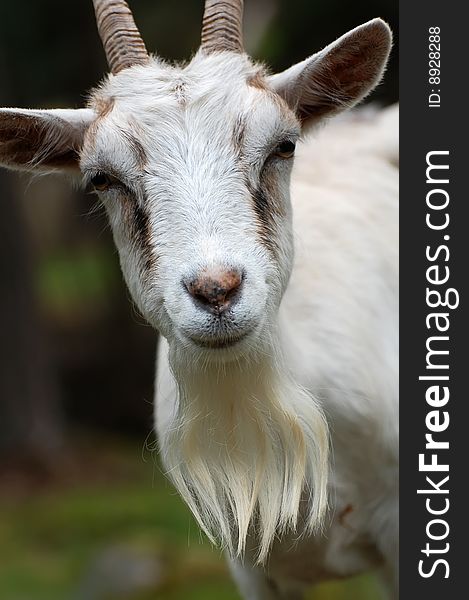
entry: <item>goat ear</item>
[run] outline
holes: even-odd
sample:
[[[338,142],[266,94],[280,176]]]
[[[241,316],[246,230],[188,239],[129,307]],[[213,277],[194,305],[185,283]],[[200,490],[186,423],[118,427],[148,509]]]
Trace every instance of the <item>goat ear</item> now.
[[[89,109],[32,110],[5,108],[0,110],[0,165],[10,168],[32,171],[53,171],[58,170],[73,171],[79,169],[79,154],[82,146],[85,133],[89,126],[95,119],[95,112]]]
[[[392,33],[387,24],[380,19],[374,19],[349,32],[313,56],[270,78],[270,83],[275,91],[285,99],[287,103],[296,113],[302,124],[308,125],[325,116],[329,116],[351,107],[364,98],[380,81],[391,49]]]

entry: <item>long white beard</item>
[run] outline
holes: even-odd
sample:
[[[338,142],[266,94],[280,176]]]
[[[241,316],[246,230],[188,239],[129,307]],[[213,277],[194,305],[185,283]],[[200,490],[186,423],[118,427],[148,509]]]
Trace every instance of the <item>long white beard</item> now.
[[[285,367],[281,356],[272,357],[262,356],[251,362],[241,361],[225,364],[208,364],[202,369],[177,355],[172,355],[171,365],[179,390],[179,409],[171,427],[165,434],[161,446],[169,476],[188,505],[202,528],[213,542],[219,541],[234,556],[244,554],[248,533],[258,546],[257,561],[261,563],[265,561],[274,538],[288,531],[296,531],[301,515],[302,533],[310,532],[320,526],[327,504],[328,450],[328,430],[322,411],[311,395],[294,381]]]

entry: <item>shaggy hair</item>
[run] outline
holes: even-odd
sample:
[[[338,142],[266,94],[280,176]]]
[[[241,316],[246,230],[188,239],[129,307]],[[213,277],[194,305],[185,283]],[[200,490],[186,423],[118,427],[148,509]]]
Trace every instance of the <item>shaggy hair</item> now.
[[[289,375],[280,352],[273,350],[280,345],[271,341],[272,356],[264,354],[230,363],[206,364],[204,369],[183,351],[171,353],[170,362],[178,387],[178,411],[161,444],[164,461],[169,468],[168,474],[181,495],[190,507],[201,527],[212,541],[218,540],[234,555],[243,555],[248,533],[258,546],[257,561],[264,562],[275,536],[290,530],[294,532],[301,517],[302,533],[310,533],[319,527],[327,505],[328,453],[328,430],[322,411],[317,401]]]

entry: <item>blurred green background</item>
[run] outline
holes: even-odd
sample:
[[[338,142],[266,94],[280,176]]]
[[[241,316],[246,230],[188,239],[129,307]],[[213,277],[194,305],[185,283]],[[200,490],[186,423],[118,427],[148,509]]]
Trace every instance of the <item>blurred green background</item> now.
[[[71,187],[67,181],[57,177],[35,178],[0,171],[0,493],[0,600],[137,600],[142,599],[233,600],[239,597],[229,578],[220,552],[209,547],[160,469],[152,429],[152,390],[156,337],[131,304],[120,275],[117,258],[105,217],[95,198]],[[107,69],[96,29],[91,0],[24,0],[20,3],[0,0],[0,106],[43,107],[78,107]],[[385,17],[397,35],[397,2],[385,0],[316,0],[245,0],[245,47],[255,57],[280,70],[316,51],[346,31],[375,16]],[[131,6],[148,48],[171,60],[187,59],[198,47],[203,4],[201,0],[132,0]],[[311,592],[309,600],[380,600],[377,582],[369,575],[347,582],[324,585]],[[397,100],[397,46],[387,73],[373,100],[386,105]]]

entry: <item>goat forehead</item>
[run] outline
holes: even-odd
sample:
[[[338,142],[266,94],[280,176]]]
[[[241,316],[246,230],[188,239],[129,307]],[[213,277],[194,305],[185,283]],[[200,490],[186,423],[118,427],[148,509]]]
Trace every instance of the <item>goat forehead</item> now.
[[[211,57],[203,57],[196,55],[192,61],[185,66],[172,66],[155,59],[144,65],[137,65],[124,70],[116,75],[110,76],[97,91],[98,95],[102,94],[114,98],[124,105],[130,106],[134,109],[151,110],[154,102],[165,101],[169,103],[173,101],[177,103],[193,102],[206,96],[211,96],[224,90],[228,92],[239,87],[259,72],[259,67],[253,66],[246,57],[226,55]]]
[[[129,113],[116,105],[111,113],[90,133],[85,150],[85,164],[114,168],[118,172],[159,170],[165,164],[169,169],[167,173],[172,172],[182,174],[191,166],[198,166],[204,170],[224,159],[234,161],[237,157],[237,145],[246,128],[246,119],[241,111],[232,114],[225,110],[223,116],[214,106],[190,107],[184,110],[165,104],[153,106],[152,114],[135,112]]]
[[[277,116],[279,105],[271,100],[276,96],[258,83],[263,81],[261,69],[251,63],[246,56],[227,53],[206,56],[199,53],[186,67],[172,67],[154,59],[149,65],[132,67],[110,78],[97,92],[94,99],[98,104],[106,106],[112,101],[114,115],[118,115],[123,122],[129,117],[149,129],[172,127],[177,131],[179,125],[184,122],[186,127],[201,128],[207,131],[223,127],[226,131],[231,123],[243,116],[254,115],[256,108],[271,109],[272,117]]]

